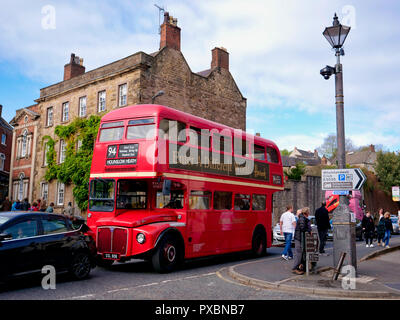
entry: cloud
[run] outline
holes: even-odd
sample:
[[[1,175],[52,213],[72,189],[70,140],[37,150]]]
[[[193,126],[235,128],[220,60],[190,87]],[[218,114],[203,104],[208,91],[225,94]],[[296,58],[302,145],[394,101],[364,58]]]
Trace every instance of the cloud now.
[[[230,70],[248,103],[248,127],[253,127],[255,131],[261,131],[279,118],[280,113],[294,115],[287,119],[286,125],[291,129],[286,138],[278,137],[282,144],[290,149],[300,140],[304,149],[313,149],[322,143],[323,139],[320,135],[327,135],[331,128],[324,130],[324,126],[335,120],[334,80],[325,81],[318,72],[321,68],[335,63],[334,54],[321,34],[325,27],[331,24],[333,12],[337,12],[340,19],[352,24],[352,29],[345,44],[346,54],[343,58],[346,132],[356,144],[383,143],[391,149],[400,149],[399,103],[400,71],[400,23],[400,5],[395,1],[387,1],[384,6],[371,1],[360,1],[349,7],[351,12],[344,11],[350,3],[341,0],[323,1],[304,0],[266,1],[213,0],[191,1],[166,0],[164,4],[173,16],[178,18],[178,24],[182,29],[182,51],[194,72],[209,68],[211,59],[211,49],[217,46],[225,46],[230,54]],[[27,1],[17,0],[4,4],[0,13],[0,61],[12,63],[27,77],[51,84],[62,79],[63,67],[72,51],[85,59],[85,67],[89,70],[122,58],[138,51],[153,52],[158,50],[159,41],[158,28],[158,11],[152,3],[135,0],[101,1],[77,0],[53,2],[56,12],[56,30],[42,30],[41,23],[43,16],[40,9],[50,1]],[[305,124],[312,126],[312,130],[304,131]],[[264,116],[272,112],[274,117]],[[272,127],[278,127],[280,123],[274,123]]]

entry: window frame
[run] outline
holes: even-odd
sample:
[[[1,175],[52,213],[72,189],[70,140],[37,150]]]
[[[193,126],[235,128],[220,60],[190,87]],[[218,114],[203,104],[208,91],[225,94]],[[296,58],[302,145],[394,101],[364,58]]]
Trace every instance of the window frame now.
[[[60,140],[59,153],[59,164],[61,164],[65,162],[67,149],[67,144],[64,139],[62,139]]]
[[[61,117],[61,121],[64,122],[68,122],[69,120],[69,101],[62,103]],[[68,112],[65,112],[66,111]]]
[[[106,90],[102,90],[98,92],[97,107],[98,114],[99,113],[106,111]],[[101,96],[104,92],[104,101],[101,101]],[[104,107],[103,109],[100,109],[101,105],[102,107],[102,102]]]
[[[57,181],[57,187],[56,202],[57,206],[63,206],[65,201],[65,184],[59,181]],[[63,201],[62,202],[58,201],[60,200],[60,188],[61,184],[63,186],[62,191],[63,191],[62,194],[63,195],[62,198]]]
[[[54,117],[54,110],[53,106],[46,108],[46,126],[49,127],[53,125]],[[51,117],[49,117],[49,114],[51,114]],[[52,112],[49,112],[50,111]]]
[[[87,96],[83,96],[79,98],[78,107],[79,105],[79,114],[78,112],[79,117],[84,118],[82,117],[86,117],[87,113]],[[82,108],[83,104],[82,105],[82,101],[86,102],[84,104],[84,108]],[[82,114],[82,110],[84,110],[84,114]]]
[[[128,87],[127,83],[123,83],[118,86],[118,105],[119,107],[126,106],[127,104]],[[125,95],[122,95],[121,90],[124,86],[125,88]],[[121,98],[124,97],[125,97],[125,102],[123,105],[121,102]]]
[[[7,139],[7,135],[4,133],[2,133],[1,142],[2,145],[6,146]],[[4,139],[4,143],[3,141]]]

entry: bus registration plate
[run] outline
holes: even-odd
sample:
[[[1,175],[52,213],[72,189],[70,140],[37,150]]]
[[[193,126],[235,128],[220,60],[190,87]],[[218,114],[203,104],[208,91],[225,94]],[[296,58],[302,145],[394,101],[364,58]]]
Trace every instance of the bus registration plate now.
[[[104,259],[118,260],[120,258],[119,254],[109,253],[104,253],[103,255]]]

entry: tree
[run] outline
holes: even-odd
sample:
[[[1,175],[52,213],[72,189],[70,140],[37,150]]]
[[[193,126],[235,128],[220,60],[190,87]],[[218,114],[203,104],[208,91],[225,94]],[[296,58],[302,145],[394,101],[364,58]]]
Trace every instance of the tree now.
[[[48,182],[56,178],[64,184],[73,184],[73,195],[78,206],[82,210],[86,210],[88,203],[88,188],[93,151],[95,138],[96,139],[101,117],[96,115],[91,115],[88,119],[77,118],[67,126],[58,125],[55,129],[55,134],[61,139],[67,142],[66,155],[65,161],[61,165],[56,164],[56,159],[54,147],[56,142],[49,136],[44,137],[43,139],[48,147],[47,156],[47,168],[45,178]],[[78,140],[80,146],[77,148]]]
[[[291,152],[286,149],[282,149],[284,150],[280,150],[281,156],[289,156]]]
[[[400,186],[400,152],[397,153],[393,152],[384,152],[380,151],[377,155],[377,158],[375,166],[376,173],[384,190],[388,193],[391,193],[391,186]]]
[[[284,174],[290,179],[300,181],[306,170],[306,165],[302,162],[297,162],[296,165],[288,170],[285,170]]]
[[[328,136],[324,138],[324,141],[322,145],[317,148],[317,150],[320,155],[324,155],[328,158],[332,158],[332,157],[336,156],[337,150],[337,139],[335,134],[329,134]],[[355,151],[356,149],[351,139],[347,138],[346,140],[345,138],[345,150],[346,152]]]

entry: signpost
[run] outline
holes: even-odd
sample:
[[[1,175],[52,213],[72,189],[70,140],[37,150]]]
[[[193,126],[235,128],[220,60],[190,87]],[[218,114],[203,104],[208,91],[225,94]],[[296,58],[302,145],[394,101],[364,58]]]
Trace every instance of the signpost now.
[[[354,190],[360,190],[363,185],[367,179],[361,169],[357,168],[351,169],[334,169],[322,170],[322,190],[341,191],[339,192],[345,193],[345,191]]]
[[[318,262],[319,260],[318,250],[319,246],[319,240],[318,235],[314,230],[310,233],[312,234],[306,233],[305,245],[306,253],[306,274],[308,277],[309,273],[309,266],[310,262]]]

